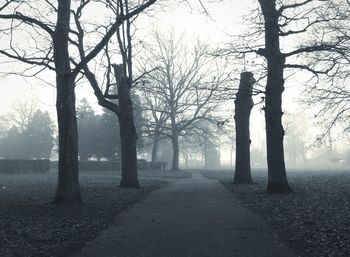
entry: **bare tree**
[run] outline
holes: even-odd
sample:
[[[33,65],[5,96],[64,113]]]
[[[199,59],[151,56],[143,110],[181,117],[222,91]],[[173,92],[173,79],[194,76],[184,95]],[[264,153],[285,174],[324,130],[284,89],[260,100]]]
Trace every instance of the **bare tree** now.
[[[258,0],[259,7],[252,12],[251,16],[254,20],[253,28],[239,39],[243,44],[239,46],[233,44],[226,53],[242,57],[245,62],[251,53],[263,57],[262,61],[251,56],[254,60],[254,65],[266,71],[265,108],[266,137],[267,143],[268,181],[267,191],[271,193],[286,193],[292,191],[287,180],[284,158],[284,149],[283,145],[284,131],[282,123],[282,94],[284,90],[285,79],[300,69],[311,72],[312,75],[327,74],[333,69],[334,65],[326,66],[311,66],[304,61],[306,56],[313,54],[326,53],[330,54],[340,51],[342,39],[340,38],[334,41],[330,41],[319,33],[315,36],[315,29],[321,27],[326,24],[331,20],[338,20],[334,14],[328,12],[324,5],[324,1],[308,0],[296,0],[292,1],[274,0]],[[281,43],[289,42],[288,47],[282,47]],[[286,68],[290,72],[286,77],[285,73]]]
[[[48,0],[39,2],[41,3],[22,1],[8,1],[1,8],[0,19],[8,21],[7,27],[2,27],[1,31],[8,39],[8,48],[0,50],[0,54],[24,63],[32,67],[39,67],[33,75],[35,75],[43,69],[49,69],[55,72],[56,77],[57,99],[56,103],[58,123],[59,143],[58,185],[55,200],[56,203],[70,203],[81,202],[81,198],[79,186],[78,163],[78,144],[77,125],[75,105],[75,91],[74,91],[76,80],[83,68],[86,67],[87,63],[97,56],[124,21],[136,15],[155,2],[157,0],[151,0],[141,5],[137,8],[126,14],[121,15],[108,26],[107,32],[103,34],[100,40],[94,45],[85,51],[82,59],[70,52],[70,46],[77,44],[73,38],[78,35],[71,27],[70,21],[72,13],[76,13],[90,2],[90,0],[82,0],[74,12],[71,0],[53,1]],[[33,44],[35,48],[21,44],[14,44],[16,34],[20,40],[23,31],[28,31],[27,36]]]
[[[159,113],[165,113],[166,121],[162,126],[160,133],[170,138],[172,142],[173,151],[172,170],[179,170],[179,138],[183,136],[196,126],[197,122],[204,120],[209,120],[214,121],[213,115],[218,103],[214,99],[218,89],[225,83],[225,72],[219,69],[214,59],[207,54],[208,47],[198,42],[194,44],[193,49],[186,48],[180,38],[176,39],[173,33],[167,38],[163,35],[155,32],[155,39],[156,45],[152,47],[148,56],[142,61],[145,63],[144,70],[155,70],[146,76],[146,81],[145,85],[147,92],[155,93],[157,98],[162,102],[161,110],[154,110]]]
[[[242,72],[241,75],[241,79],[235,102],[235,110],[236,144],[236,161],[235,170],[234,183],[239,184],[248,184],[252,183],[251,173],[250,158],[250,146],[251,142],[250,137],[250,130],[249,126],[250,122],[250,114],[254,104],[252,97],[253,86],[256,82],[254,78],[252,73],[248,72]]]
[[[168,109],[167,103],[163,101],[158,95],[156,88],[148,87],[143,87],[139,92],[143,101],[143,110],[145,114],[145,119],[147,120],[145,134],[146,132],[146,137],[150,138],[152,147],[151,152],[151,162],[157,162],[158,158],[159,145],[161,141],[165,137],[163,133],[165,125],[169,117],[168,112],[163,111]]]
[[[349,131],[349,125],[348,120],[350,108],[349,103],[350,96],[349,79],[350,71],[349,67],[350,61],[350,28],[349,24],[350,20],[350,2],[346,0],[331,0],[324,3],[328,11],[327,16],[337,17],[335,19],[331,19],[321,27],[317,27],[314,31],[314,38],[322,36],[331,44],[337,44],[337,48],[332,51],[321,51],[310,54],[304,58],[305,62],[313,71],[318,70],[326,70],[321,75],[314,78],[315,83],[311,86],[306,86],[304,90],[302,101],[310,106],[318,106],[314,109],[316,113],[315,120],[321,131],[316,138],[315,143],[319,144],[326,140],[329,133],[333,126],[339,125],[338,130],[342,133]],[[327,15],[323,13],[323,18]]]
[[[287,120],[286,121],[286,142],[285,146],[286,148],[287,164],[289,158],[289,163],[295,167],[299,164],[306,165],[307,153],[311,149],[312,143],[310,139],[311,137],[309,126],[308,117],[303,113],[293,113],[295,114],[290,114],[286,116]]]
[[[136,18],[138,13],[155,2],[155,0],[151,0],[140,5],[133,5],[127,0],[118,0],[114,1],[106,1],[106,4],[113,13],[117,20],[123,18],[123,22],[113,32],[117,39],[116,43],[122,60],[122,64],[112,64],[110,46],[114,44],[111,41],[107,42],[104,53],[107,64],[106,79],[106,86],[104,92],[101,85],[96,77],[87,64],[83,66],[84,73],[94,91],[96,97],[100,105],[115,113],[118,117],[120,127],[122,178],[120,184],[123,187],[130,187],[139,188],[137,165],[137,153],[136,149],[137,137],[136,129],[134,120],[133,105],[131,97],[131,91],[132,87],[136,82],[133,78],[133,44],[132,40],[133,32],[133,23]],[[78,46],[80,55],[82,59],[86,59],[85,52],[86,45],[84,43],[84,37],[85,33],[80,21],[80,17],[84,7],[82,7],[74,13],[75,22],[78,32]]]

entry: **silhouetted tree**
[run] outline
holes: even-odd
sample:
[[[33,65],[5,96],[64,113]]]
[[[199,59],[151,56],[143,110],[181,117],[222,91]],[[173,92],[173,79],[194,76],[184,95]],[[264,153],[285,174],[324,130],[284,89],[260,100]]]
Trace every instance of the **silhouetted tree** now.
[[[303,102],[311,106],[317,106],[315,118],[316,124],[320,129],[316,137],[316,143],[319,144],[326,140],[329,132],[333,126],[338,125],[342,128],[342,133],[347,133],[350,129],[348,120],[350,108],[349,102],[350,98],[350,90],[348,80],[350,72],[349,66],[350,62],[350,24],[350,2],[346,0],[329,0],[323,2],[324,8],[327,8],[327,13],[321,13],[323,18],[329,22],[315,28],[313,32],[313,36],[309,41],[315,41],[323,35],[322,40],[329,45],[329,49],[327,49],[300,56],[304,59],[305,65],[314,76],[313,80],[306,85],[303,94]]]
[[[117,1],[108,1],[107,5],[113,12],[117,20],[123,18],[122,26],[117,28],[113,33],[117,39],[117,44],[119,52],[122,58],[122,64],[111,64],[110,52],[109,50],[110,44],[107,44],[105,51],[107,62],[107,84],[104,93],[103,93],[97,78],[87,65],[84,66],[84,73],[89,82],[92,87],[100,105],[111,111],[117,115],[119,122],[121,145],[121,177],[120,187],[129,187],[140,188],[137,167],[137,132],[134,119],[134,115],[133,104],[131,94],[131,88],[134,83],[133,76],[133,48],[132,37],[133,33],[132,28],[134,19],[133,16],[153,4],[156,0],[150,0],[137,8],[127,0],[119,0]],[[86,58],[84,54],[84,30],[79,21],[83,7],[74,14],[76,24],[78,31],[78,39],[79,51],[82,59]],[[114,84],[111,83],[111,76],[114,75]]]
[[[77,126],[75,103],[75,84],[76,78],[89,61],[96,57],[105,46],[124,21],[138,14],[157,0],[151,0],[139,6],[126,14],[119,15],[107,28],[106,31],[98,42],[87,50],[79,49],[83,51],[76,59],[70,51],[72,46],[77,45],[73,38],[78,34],[71,26],[70,19],[72,14],[81,13],[81,9],[92,1],[88,0],[82,0],[76,11],[71,9],[72,0],[65,0],[54,2],[49,0],[41,2],[38,8],[32,6],[35,2],[9,1],[0,7],[0,19],[10,21],[7,25],[2,26],[2,36],[7,35],[8,41],[8,49],[0,50],[0,54],[35,67],[40,65],[39,72],[43,69],[47,68],[55,72],[56,77],[57,99],[56,103],[58,123],[59,145],[58,184],[55,200],[56,203],[72,203],[81,202],[81,198],[79,185],[78,162],[78,149]],[[13,35],[17,35],[19,40],[26,29],[30,29],[31,40],[35,48],[20,49],[23,44],[13,44],[14,39]],[[38,71],[34,71],[35,76]],[[3,13],[7,10],[7,14]],[[99,31],[95,31],[100,35]]]
[[[252,73],[248,72],[242,72],[241,75],[241,79],[238,91],[236,95],[235,104],[235,115],[236,141],[236,158],[235,173],[233,182],[237,184],[247,184],[252,183],[251,173],[250,158],[250,146],[251,142],[250,137],[250,114],[254,104],[253,99],[252,101],[253,86],[256,81],[255,80]]]
[[[305,65],[298,63],[286,63],[286,58],[292,59],[303,54],[326,52],[336,52],[339,47],[339,40],[336,42],[329,42],[321,40],[317,40],[306,45],[298,45],[296,49],[286,53],[281,53],[280,38],[304,33],[313,28],[326,23],[335,18],[333,15],[324,16],[311,12],[319,4],[312,0],[298,1],[288,4],[278,2],[280,6],[277,9],[276,2],[278,1],[259,0],[259,2],[264,20],[265,47],[258,50],[257,53],[265,58],[267,62],[267,77],[265,107],[265,117],[267,144],[267,151],[268,171],[269,175],[267,191],[273,193],[283,193],[292,191],[287,181],[284,159],[284,149],[283,145],[284,131],[282,124],[282,117],[283,113],[281,108],[282,102],[282,94],[284,90],[284,68],[295,68],[308,70],[316,74],[328,73],[328,68],[321,70],[313,69]],[[293,28],[299,21],[301,27]],[[313,7],[311,4],[317,4]],[[287,28],[290,24],[290,29]]]
[[[179,170],[179,138],[195,127],[198,122],[203,120],[214,121],[213,112],[218,103],[214,99],[217,89],[224,84],[226,76],[224,69],[220,70],[215,59],[207,54],[208,47],[198,41],[191,49],[187,47],[182,43],[180,38],[176,40],[173,33],[168,37],[155,33],[155,45],[149,50],[149,54],[143,58],[144,67],[143,71],[154,70],[145,76],[146,80],[144,87],[147,92],[154,94],[153,101],[155,109],[150,110],[160,114],[155,119],[155,131],[170,138],[172,142],[173,151],[172,170]],[[157,100],[162,104],[155,104]],[[161,121],[162,113],[165,113]]]
[[[308,71],[314,74],[325,74],[333,67],[312,67],[304,61],[305,56],[316,55],[322,52],[327,52],[331,57],[331,53],[338,52],[342,40],[339,38],[335,41],[331,41],[327,40],[327,36],[319,37],[325,33],[320,33],[314,34],[316,28],[320,28],[330,21],[338,18],[334,15],[327,12],[328,8],[324,8],[324,1],[308,0],[302,1],[294,1],[258,0],[259,7],[253,11],[251,17],[254,17],[254,22],[253,29],[248,31],[245,35],[239,37],[240,44],[232,44],[230,49],[223,51],[224,53],[242,57],[246,66],[249,60],[249,54],[253,53],[255,57],[254,61],[249,62],[249,66],[254,66],[261,71],[266,71],[265,104],[264,108],[265,112],[266,136],[267,143],[268,181],[267,191],[271,193],[286,193],[292,191],[287,180],[284,158],[284,148],[283,144],[284,130],[282,124],[282,94],[284,90],[285,76],[285,70],[294,71],[300,69]],[[291,44],[282,53],[280,41],[282,37],[284,42],[290,38]],[[263,60],[257,59],[256,55],[263,57]],[[308,40],[311,35],[315,35],[312,40]]]
[[[160,142],[167,136],[163,134],[164,127],[169,117],[169,113],[165,111],[168,107],[167,106],[167,102],[163,101],[159,96],[157,88],[151,85],[148,87],[143,86],[140,91],[142,102],[142,108],[145,120],[146,120],[144,124],[145,128],[144,132],[145,136],[151,141],[151,161],[154,162],[158,161],[158,157]]]

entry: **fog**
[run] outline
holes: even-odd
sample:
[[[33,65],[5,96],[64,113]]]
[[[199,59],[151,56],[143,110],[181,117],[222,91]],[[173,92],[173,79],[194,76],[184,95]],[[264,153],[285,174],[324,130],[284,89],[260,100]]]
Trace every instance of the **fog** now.
[[[350,139],[349,135],[350,21],[350,0],[78,0],[0,0],[0,256],[101,257],[105,256],[144,257],[180,256],[211,257],[247,256],[290,257],[350,256]]]
[[[349,139],[342,126],[336,124],[329,129],[326,121],[323,123],[322,117],[314,118],[320,108],[317,104],[311,106],[303,100],[305,93],[305,87],[311,75],[304,71],[294,71],[287,74],[285,89],[283,96],[283,124],[286,132],[284,141],[285,145],[285,159],[287,168],[293,169],[298,168],[346,168],[349,162]],[[181,38],[190,53],[193,41],[199,40],[208,44],[211,51],[223,47],[232,40],[232,36],[241,34],[250,28],[249,22],[244,21],[246,15],[257,6],[255,1],[222,1],[218,3],[210,3],[206,5],[207,15],[197,1],[191,1],[187,4],[179,5],[162,6],[160,14],[153,14],[160,11],[156,7],[149,14],[137,21],[136,25],[135,41],[143,39],[147,44],[153,45],[155,40],[152,35],[156,32],[166,37],[171,31],[175,38]],[[53,138],[54,146],[50,156],[51,160],[57,160],[57,121],[55,108],[56,94],[53,72],[43,71],[35,78],[12,74],[26,70],[28,66],[15,62],[10,61],[2,56],[1,68],[2,72],[0,92],[1,132],[1,137],[5,138],[14,125],[20,133],[24,133],[29,121],[37,109],[50,114],[53,132],[49,136]],[[212,117],[218,122],[225,119],[225,125],[219,128],[214,126],[210,129],[208,138],[200,142],[188,131],[184,132],[184,137],[180,139],[180,168],[197,168],[230,169],[234,166],[235,158],[234,101],[233,96],[239,82],[239,73],[245,69],[254,71],[258,69],[250,66],[244,67],[237,61],[231,61],[222,65],[227,65],[226,72],[230,72],[230,82],[225,82],[232,90],[221,97],[226,99],[214,107],[218,110],[213,112]],[[251,137],[251,164],[253,168],[266,168],[265,128],[263,107],[265,103],[259,103],[262,95],[254,96],[255,105],[252,112],[250,125]],[[142,123],[150,117],[148,111],[143,108],[147,105],[139,91],[143,89],[135,88],[135,94],[140,96],[140,108],[144,109],[140,117],[144,114],[143,120],[135,121],[141,124],[139,130],[139,138],[141,142],[138,151],[139,159],[151,160],[151,153],[152,135],[146,131],[150,129]],[[85,80],[76,85],[77,107],[81,103],[82,99],[86,99],[96,115],[102,117],[105,110],[99,106],[93,92]],[[171,163],[171,141],[163,138],[160,142],[159,157],[158,161]],[[144,67],[139,65],[143,60],[135,53],[135,65],[140,73]],[[8,155],[1,153],[1,158],[22,158],[26,154],[19,154]],[[282,42],[285,50],[292,48],[294,40]],[[88,14],[92,17],[103,16],[103,8],[100,13]],[[6,45],[5,39],[0,39],[0,46]],[[211,166],[206,165],[206,159],[210,159]],[[203,149],[209,144],[210,151]],[[24,113],[30,106],[33,110]],[[183,115],[191,116],[191,111]],[[91,159],[97,158],[92,154]],[[259,86],[264,85],[261,81]]]

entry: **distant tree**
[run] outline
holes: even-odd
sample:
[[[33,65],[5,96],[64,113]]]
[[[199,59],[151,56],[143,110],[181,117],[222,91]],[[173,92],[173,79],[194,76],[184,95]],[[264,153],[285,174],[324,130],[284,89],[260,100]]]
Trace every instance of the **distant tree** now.
[[[133,107],[135,124],[137,135],[137,150],[141,152],[145,145],[145,137],[144,132],[146,128],[146,124],[147,122],[146,118],[145,118],[140,96],[133,92],[132,91],[131,98],[131,99],[133,103],[134,109]]]
[[[184,140],[191,138],[192,142],[198,147],[193,146],[194,153],[197,147],[202,156],[203,163],[203,167],[206,169],[216,168],[220,168],[220,143],[219,145],[221,133],[225,131],[219,126],[215,123],[202,120],[197,123],[195,127],[191,128],[191,131],[188,132]]]
[[[167,101],[163,101],[163,97],[159,97],[159,90],[151,85],[147,86],[143,86],[139,91],[142,101],[142,105],[143,115],[145,119],[145,127],[144,134],[146,138],[150,141],[151,147],[151,161],[154,162],[158,161],[159,148],[161,141],[167,136],[163,133],[165,130],[165,125],[169,118],[169,112],[165,111],[168,110]]]
[[[99,159],[104,158],[111,160],[116,159],[120,159],[121,155],[120,148],[121,147],[119,133],[119,122],[117,117],[113,113],[104,111],[101,115],[96,114],[89,102],[84,97],[81,101],[77,108],[78,129],[79,139],[79,152],[80,160],[87,160],[88,158],[95,157]],[[139,101],[137,96],[132,95],[133,100],[135,103],[135,122],[136,130],[141,137],[142,134],[142,128],[144,121]],[[143,146],[143,141],[139,139],[137,145],[140,150]]]
[[[201,155],[201,147],[196,137],[190,136],[184,136],[180,141],[180,155],[181,155],[184,162],[184,167],[189,169],[190,161],[193,160],[196,156]]]
[[[48,112],[44,112],[37,110],[28,124],[26,129],[22,132],[22,136],[24,136],[25,143],[24,148],[26,149],[28,158],[33,159],[31,158],[44,159],[49,159],[54,145],[54,127],[52,121]]]
[[[21,134],[15,126],[12,126],[5,134],[0,140],[0,155],[2,158],[9,159],[13,159],[18,158],[18,159],[22,158],[23,144],[23,139]]]
[[[220,148],[218,143],[220,135],[221,129],[217,129],[217,125],[204,121],[200,122],[185,135],[180,138],[180,152],[185,162],[185,167],[188,168],[189,160],[193,159],[197,159],[197,161],[200,156],[202,167],[206,169],[215,168],[220,168]]]
[[[54,127],[48,112],[43,112],[39,110],[36,110],[32,117],[28,117],[28,121],[25,128],[19,129],[15,126],[13,126],[9,129],[4,137],[0,139],[0,156],[4,158],[8,158],[29,159],[48,159],[50,158],[54,143]]]
[[[79,139],[79,154],[80,160],[86,160],[91,157],[96,153],[96,145],[99,142],[98,137],[101,133],[98,129],[99,118],[95,113],[88,101],[84,97],[81,101],[77,108],[78,131]]]
[[[207,46],[199,42],[195,43],[192,48],[186,47],[179,37],[177,40],[172,32],[168,37],[155,33],[155,45],[150,47],[149,54],[144,56],[143,62],[144,64],[143,71],[154,70],[145,76],[146,83],[143,87],[146,92],[154,94],[153,101],[158,101],[163,104],[152,105],[157,108],[149,111],[160,113],[158,116],[150,115],[147,117],[155,117],[155,132],[166,136],[171,139],[173,150],[172,170],[179,170],[179,138],[185,135],[195,127],[198,122],[205,120],[215,122],[213,116],[215,108],[218,104],[215,100],[215,96],[218,91],[217,89],[224,84],[225,78],[224,71],[219,69],[219,66],[215,59],[207,54],[208,50]],[[167,114],[162,117],[162,113]]]
[[[7,115],[7,121],[12,124],[14,125],[21,131],[25,130],[28,125],[34,114],[38,109],[37,107],[37,103],[31,99],[24,99],[26,100],[16,102],[12,107],[12,109],[11,113]]]
[[[311,144],[312,144],[311,133],[309,129],[309,121],[307,117],[302,113],[295,114],[289,114],[286,118],[286,138],[285,145],[286,157],[286,162],[295,167],[299,164],[306,165],[306,157],[307,153],[310,148]]]
[[[113,160],[118,159],[120,160],[121,156],[121,148],[119,123],[118,119],[115,114],[108,111],[105,111],[99,118],[98,135],[98,139],[95,143],[95,149],[97,158],[105,158],[109,160]]]

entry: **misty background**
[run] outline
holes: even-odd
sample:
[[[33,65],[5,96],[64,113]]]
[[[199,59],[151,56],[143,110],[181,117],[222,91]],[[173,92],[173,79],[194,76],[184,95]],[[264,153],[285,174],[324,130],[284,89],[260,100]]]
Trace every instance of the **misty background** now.
[[[36,159],[47,158],[57,161],[57,130],[55,105],[56,91],[54,84],[54,74],[49,71],[43,71],[35,77],[30,76],[31,72],[27,66],[9,61],[2,61],[0,67],[1,72],[0,101],[0,158]],[[165,39],[171,37],[175,40],[181,40],[189,55],[193,54],[193,43],[197,41],[205,43],[208,51],[214,52],[232,43],[237,35],[241,35],[250,30],[252,22],[243,17],[258,7],[256,1],[224,1],[206,4],[207,14],[196,0],[183,5],[162,5],[154,17],[151,11],[136,22],[137,32],[133,40],[140,42],[138,47],[148,54],[139,56],[135,54],[139,74],[145,67],[139,65],[147,55],[151,56],[156,33]],[[311,105],[306,91],[311,75],[304,71],[293,71],[288,75],[283,96],[283,122],[286,132],[285,141],[285,159],[287,168],[345,168],[350,162],[349,138],[343,124],[335,124],[329,129],[326,116],[317,116],[322,105]],[[225,82],[229,90],[222,93],[222,100],[216,105],[212,115],[216,120],[205,128],[207,136],[198,137],[194,134],[188,133],[180,139],[180,168],[232,168],[235,162],[234,113],[234,93],[238,86],[240,72],[247,70],[254,72],[257,68],[252,67],[254,63],[259,63],[259,56],[248,56],[242,60],[229,59],[221,61],[230,79]],[[105,129],[118,122],[116,118],[98,105],[92,90],[85,81],[80,81],[76,88],[79,137],[80,160],[106,160],[117,159],[120,154],[119,145],[119,132]],[[251,118],[251,162],[253,168],[266,168],[265,131],[263,105],[260,94],[253,97],[255,104]],[[134,90],[135,118],[139,137],[138,148],[138,158],[151,160],[152,137],[149,132],[152,125],[146,121],[152,118],[141,87]],[[165,137],[160,140],[158,161],[171,163],[171,141]],[[282,49],[287,50],[300,42],[290,41],[283,42]],[[104,9],[91,11],[90,15],[103,18]],[[218,125],[220,121],[225,121],[223,126]],[[182,115],[191,115],[190,111]],[[22,71],[29,76],[22,76]]]

